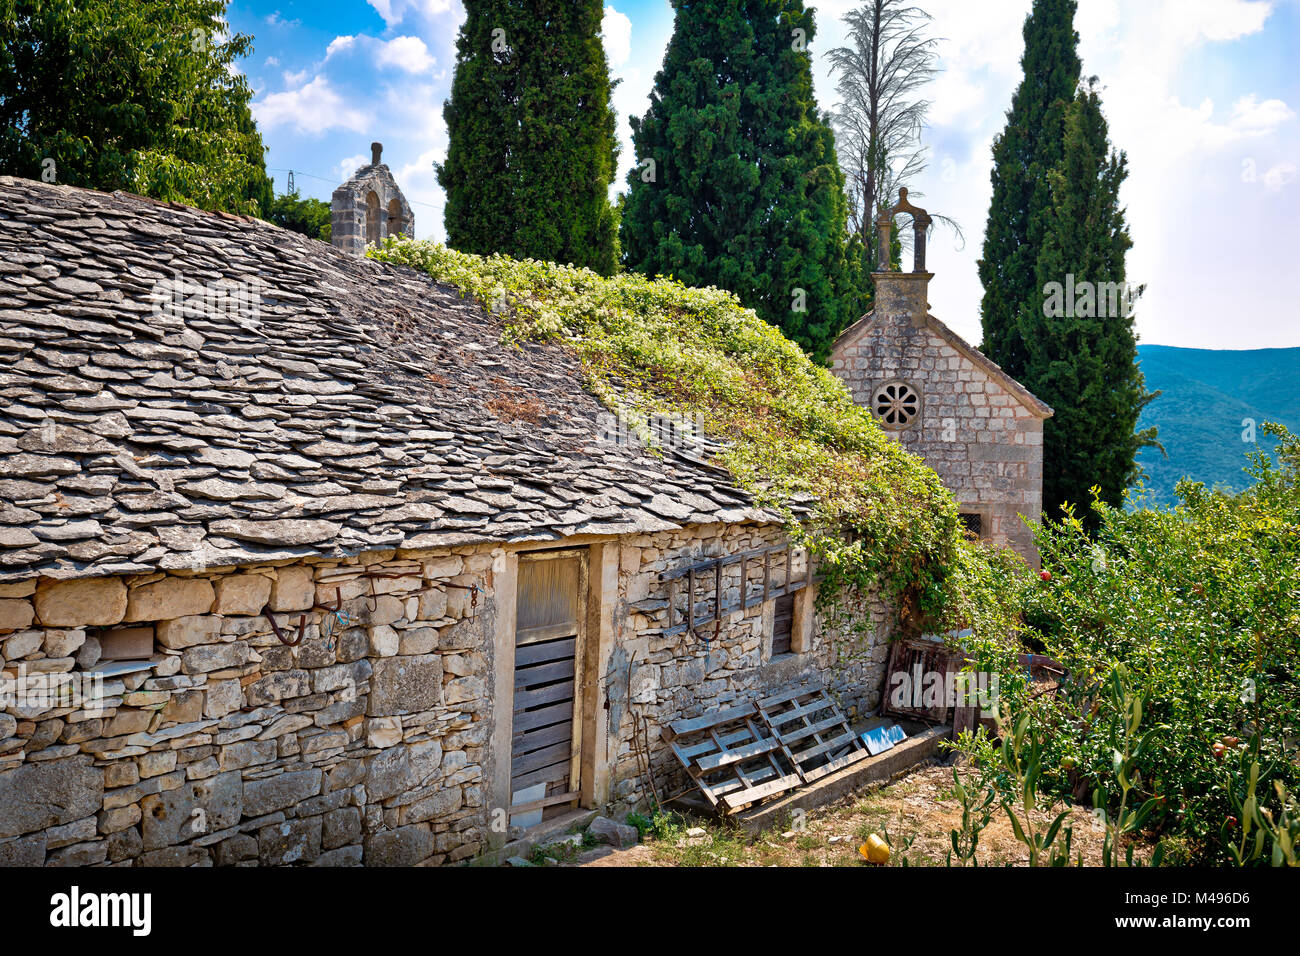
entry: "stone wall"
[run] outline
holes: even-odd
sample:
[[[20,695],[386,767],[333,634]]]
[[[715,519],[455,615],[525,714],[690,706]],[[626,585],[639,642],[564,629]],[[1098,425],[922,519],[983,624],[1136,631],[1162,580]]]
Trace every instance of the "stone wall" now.
[[[890,277],[885,287],[902,287],[893,298],[878,297],[875,319],[857,335],[847,334],[834,349],[832,368],[860,404],[869,406],[876,388],[895,379],[911,384],[922,396],[920,418],[908,427],[888,430],[904,447],[924,457],[959,501],[962,511],[981,515],[981,536],[1016,550],[1037,567],[1038,555],[1031,535],[1019,516],[1037,519],[1041,512],[1043,420],[987,371],[938,333],[925,317],[925,276],[901,274]]]
[[[496,644],[507,641],[497,620],[514,596],[497,591],[511,560],[506,551],[483,546],[195,572],[0,585],[0,650],[9,696],[18,677],[76,679],[81,698],[4,700],[0,710],[0,865],[434,865],[469,860],[505,838],[493,809],[492,781],[506,756],[491,753],[494,721],[510,717],[493,711]],[[611,623],[608,633],[590,633],[586,653],[604,655],[609,665],[590,697],[605,730],[594,803],[628,806],[643,799],[632,743],[633,714],[649,719],[649,745],[661,788],[680,773],[661,736],[667,722],[747,700],[811,676],[826,685],[852,714],[878,705],[887,650],[884,608],[877,603],[856,610],[870,622],[863,640],[809,617],[790,654],[771,657],[773,601],[729,616],[707,649],[692,635],[663,636],[666,619],[660,573],[714,557],[782,542],[780,527],[718,524],[601,541],[601,554],[618,566],[592,596]],[[99,658],[115,628],[153,627],[153,656],[132,672]],[[328,638],[322,629],[323,611],[339,600],[351,619]],[[308,615],[301,643],[288,647],[274,633],[261,609],[268,607],[286,639],[296,637],[300,615]],[[739,565],[724,578],[726,601],[739,599]],[[761,564],[750,567],[750,589],[761,586]],[[591,727],[589,717],[579,714],[574,728]]]
[[[393,555],[235,571],[0,585],[0,643],[6,679],[53,673],[76,679],[103,668],[99,625],[155,625],[155,653],[145,670],[109,677],[71,706],[26,706],[7,700],[0,716],[0,864],[325,865],[443,863],[469,858],[483,847],[487,814],[481,785],[490,702],[482,674],[491,670],[494,607],[492,553],[467,549],[399,560]],[[334,605],[337,590],[354,623],[327,640],[312,613],[299,646],[281,644],[260,612],[268,604],[286,636],[296,635],[298,617],[315,603]],[[470,592],[448,584],[486,588],[473,609]],[[362,570],[398,577],[361,579]]]
[[[684,787],[684,774],[662,738],[668,723],[752,700],[803,680],[815,680],[826,686],[849,716],[873,711],[879,704],[888,652],[887,610],[879,601],[843,609],[850,622],[867,621],[862,634],[814,615],[802,649],[797,633],[793,653],[772,657],[772,601],[726,617],[707,647],[692,633],[663,636],[668,620],[666,587],[659,579],[662,573],[720,556],[784,543],[784,535],[779,527],[714,525],[631,537],[621,547],[619,578],[627,613],[615,615],[618,636],[610,668],[612,687],[627,687],[627,696],[613,700],[610,714],[613,799],[627,805],[644,798],[632,743],[634,716],[646,719],[646,738],[662,797],[669,779]],[[739,604],[740,567],[729,564],[723,580],[724,604]],[[747,563],[750,593],[762,590],[762,564]],[[795,579],[803,577],[804,563],[796,551]],[[680,587],[676,621],[681,621],[684,601]],[[696,597],[701,601],[712,588],[702,585]]]

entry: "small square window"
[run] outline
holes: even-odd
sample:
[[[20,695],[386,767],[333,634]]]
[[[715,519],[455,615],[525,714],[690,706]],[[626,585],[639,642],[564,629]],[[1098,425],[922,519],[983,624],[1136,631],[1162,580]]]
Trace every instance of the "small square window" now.
[[[982,536],[983,530],[982,514],[977,513],[960,513],[959,518],[966,532],[970,537],[978,539]]]

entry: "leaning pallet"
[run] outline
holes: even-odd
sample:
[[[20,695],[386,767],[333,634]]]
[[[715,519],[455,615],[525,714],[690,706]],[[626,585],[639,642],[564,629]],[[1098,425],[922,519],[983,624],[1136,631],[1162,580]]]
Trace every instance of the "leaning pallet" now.
[[[671,722],[668,727],[669,744],[674,754],[711,805],[728,814],[746,805],[797,787],[802,781],[798,774],[778,762],[774,755],[781,746],[779,740],[767,732],[755,704],[748,703],[702,717]]]
[[[805,785],[870,756],[865,745],[823,688],[815,684],[809,684],[761,699],[756,706],[771,735],[779,741],[781,753]]]
[[[814,781],[869,756],[868,751],[824,689],[815,684],[806,684],[752,703],[742,704],[710,715],[671,722],[666,736],[674,754],[711,805],[727,814]]]

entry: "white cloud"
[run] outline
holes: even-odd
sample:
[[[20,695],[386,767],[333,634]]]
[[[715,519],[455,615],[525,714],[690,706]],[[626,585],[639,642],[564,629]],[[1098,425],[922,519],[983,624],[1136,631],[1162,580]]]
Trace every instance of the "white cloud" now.
[[[360,168],[369,164],[371,158],[369,154],[356,154],[340,160],[335,169],[339,183],[343,183],[350,179]]]
[[[1165,28],[1185,40],[1205,39],[1214,42],[1232,41],[1253,34],[1262,29],[1274,6],[1269,0],[1172,0],[1165,0],[1163,12],[1168,16],[1162,18]]]
[[[1295,118],[1295,113],[1283,101],[1276,99],[1259,102],[1257,94],[1252,93],[1234,103],[1230,124],[1232,129],[1246,135],[1270,135],[1281,124]]]
[[[376,56],[376,63],[380,66],[394,66],[408,73],[417,73],[426,71],[434,67],[434,60],[424,42],[416,36],[401,36],[380,44]]]
[[[280,61],[277,57],[271,56],[266,59],[265,64],[266,67],[271,68],[276,67],[280,65]]]
[[[601,31],[611,70],[618,70],[626,64],[631,55],[631,44],[632,22],[628,16],[618,11],[612,6],[607,5],[604,9]]]
[[[325,59],[328,60],[334,56],[351,50],[356,43],[357,37],[350,35],[340,35],[331,40],[326,49]]]
[[[451,11],[455,5],[453,0],[368,0],[369,5],[383,18],[387,27],[391,28],[403,22],[408,14],[414,14],[425,19],[432,19]]]
[[[328,79],[319,75],[310,82],[298,88],[270,94],[252,106],[258,125],[265,131],[281,126],[290,126],[299,132],[317,135],[334,128],[363,132],[367,127],[367,115],[361,111],[347,106],[343,99],[330,87]]]

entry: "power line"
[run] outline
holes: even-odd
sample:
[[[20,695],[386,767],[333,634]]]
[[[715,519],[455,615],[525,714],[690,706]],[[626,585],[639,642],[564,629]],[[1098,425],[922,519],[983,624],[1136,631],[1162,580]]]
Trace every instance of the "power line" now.
[[[268,171],[289,173],[293,176],[304,176],[327,183],[333,184],[337,184],[337,180],[320,176],[299,170],[273,167],[267,167]],[[409,199],[406,200],[413,205],[418,205],[442,211],[445,207],[443,204],[431,204]]]

